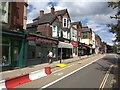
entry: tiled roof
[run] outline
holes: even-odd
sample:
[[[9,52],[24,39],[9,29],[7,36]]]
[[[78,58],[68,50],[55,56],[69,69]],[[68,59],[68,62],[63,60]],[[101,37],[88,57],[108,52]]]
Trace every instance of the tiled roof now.
[[[51,24],[55,19],[57,15],[56,14],[54,15],[46,14],[40,18],[39,19],[39,20],[34,23],[38,25],[39,24],[50,23]]]
[[[89,28],[82,28],[82,32],[90,32],[92,30]]]
[[[50,23],[50,24],[58,17],[56,16],[63,15],[67,12],[67,9],[62,9],[64,10],[55,11],[55,14],[53,15],[50,13],[48,13],[44,14],[41,18],[40,16],[32,20],[35,22],[28,24],[27,23],[27,28],[35,27],[36,26],[41,24]],[[35,21],[36,20],[38,21]]]
[[[58,15],[64,15],[65,14],[67,9],[65,9],[61,10],[55,11],[55,14]],[[43,15],[47,16],[50,16],[52,14],[50,13],[47,13]],[[39,20],[40,16],[36,17],[38,18],[33,19],[33,22],[35,20]]]

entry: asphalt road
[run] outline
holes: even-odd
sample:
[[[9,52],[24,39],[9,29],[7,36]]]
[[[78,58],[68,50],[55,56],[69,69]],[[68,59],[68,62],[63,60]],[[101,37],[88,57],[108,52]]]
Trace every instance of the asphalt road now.
[[[108,55],[101,59],[100,59],[92,64],[87,66],[87,67],[84,68],[60,80],[59,80],[55,83],[47,87],[46,86],[46,90],[48,88],[111,88],[112,86],[114,74],[115,74],[114,69],[115,64],[116,66],[116,62],[117,58],[116,60],[115,55],[111,55],[113,54],[109,55]]]

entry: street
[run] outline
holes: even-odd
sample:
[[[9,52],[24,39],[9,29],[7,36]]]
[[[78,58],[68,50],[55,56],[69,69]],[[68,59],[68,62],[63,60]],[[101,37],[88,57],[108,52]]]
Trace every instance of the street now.
[[[115,56],[111,55],[109,55],[105,57],[101,59],[100,59],[92,64],[82,69],[67,77],[63,79],[52,85],[47,87],[48,88],[111,88],[111,81],[113,77],[114,73],[113,65],[116,64],[116,60]],[[107,78],[106,76],[107,74],[106,75],[107,71],[109,71]],[[105,81],[104,77],[106,77],[106,79]],[[101,84],[104,83],[103,85]]]
[[[0,64],[0,90],[5,89],[12,90],[10,89],[34,90],[57,89],[84,89],[88,88],[100,90],[106,89],[119,89],[120,85],[120,34],[119,29],[120,19],[119,15],[120,1],[118,0],[114,2],[96,2],[96,0],[89,1],[83,0],[66,1],[64,0],[48,0],[44,2],[41,0],[34,1],[30,0],[22,0],[22,2],[18,2],[18,0],[16,0],[13,2],[4,1],[6,2],[0,2],[1,17],[0,24],[1,28],[0,33],[1,40],[0,41],[0,51],[1,49],[0,59],[1,63]]]
[[[47,76],[31,82],[26,83],[15,88],[31,88],[33,90],[40,89],[38,90],[52,88],[113,88],[112,87],[114,75],[115,74],[114,67],[116,64],[117,58],[116,60],[115,54],[109,54],[105,56],[103,55],[99,56],[95,56],[84,60],[82,61],[78,61],[71,63],[66,67],[62,68],[57,67],[52,69],[52,74],[51,74]],[[103,89],[99,89],[101,90]]]

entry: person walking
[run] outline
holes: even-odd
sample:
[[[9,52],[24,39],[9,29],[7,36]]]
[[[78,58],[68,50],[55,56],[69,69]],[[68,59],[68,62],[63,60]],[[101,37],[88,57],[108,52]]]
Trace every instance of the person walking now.
[[[48,56],[48,58],[49,62],[48,60],[49,64],[52,63],[52,59],[53,55],[52,51],[49,51]]]

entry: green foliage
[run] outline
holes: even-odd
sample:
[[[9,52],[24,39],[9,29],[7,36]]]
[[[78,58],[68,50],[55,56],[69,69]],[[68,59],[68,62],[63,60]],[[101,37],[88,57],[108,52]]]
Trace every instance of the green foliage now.
[[[108,7],[112,7],[114,9],[112,10],[117,9],[119,11],[117,12],[116,13],[114,16],[110,16],[111,19],[115,19],[119,21],[115,24],[109,24],[106,26],[110,27],[111,27],[111,28],[110,32],[114,33],[116,38],[115,42],[120,42],[120,1],[118,2],[108,2]]]

